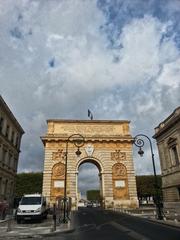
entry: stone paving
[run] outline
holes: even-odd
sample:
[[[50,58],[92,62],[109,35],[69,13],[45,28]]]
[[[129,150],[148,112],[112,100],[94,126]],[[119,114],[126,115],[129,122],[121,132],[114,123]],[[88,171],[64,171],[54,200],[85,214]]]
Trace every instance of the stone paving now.
[[[47,216],[49,217],[42,222],[41,223],[36,221],[30,221],[19,224],[18,225],[14,219],[6,219],[5,221],[1,221],[0,224],[0,230],[1,234],[0,235],[0,239],[22,239],[38,237],[39,238],[43,238],[43,236],[50,236],[58,233],[63,232],[73,231],[73,228],[72,223],[65,224],[61,224],[57,222],[56,231],[54,228],[54,222],[51,214]]]

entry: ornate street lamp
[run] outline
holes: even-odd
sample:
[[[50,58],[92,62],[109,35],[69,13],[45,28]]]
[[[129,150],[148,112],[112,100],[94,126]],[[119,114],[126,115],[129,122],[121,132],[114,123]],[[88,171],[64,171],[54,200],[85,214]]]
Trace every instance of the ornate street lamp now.
[[[78,134],[74,134],[70,136],[69,136],[66,141],[66,145],[65,158],[65,172],[64,189],[64,200],[63,198],[64,204],[63,219],[63,223],[67,223],[68,222],[67,211],[66,213],[67,203],[67,168],[68,152],[68,143],[71,142],[77,147],[77,151],[75,152],[78,158],[81,154],[80,147],[82,147],[84,145],[85,141],[84,137],[82,135]]]
[[[152,160],[154,175],[154,184],[156,197],[155,202],[156,207],[157,217],[159,220],[162,220],[163,218],[162,204],[160,199],[159,192],[160,186],[159,188],[158,181],[156,171],[155,165],[154,156],[152,145],[152,143],[149,137],[143,134],[139,134],[134,137],[134,143],[138,148],[139,146],[138,154],[142,157],[144,153],[144,150],[143,152],[142,148],[144,145],[144,140],[140,138],[142,137],[147,138],[150,144],[150,147]]]

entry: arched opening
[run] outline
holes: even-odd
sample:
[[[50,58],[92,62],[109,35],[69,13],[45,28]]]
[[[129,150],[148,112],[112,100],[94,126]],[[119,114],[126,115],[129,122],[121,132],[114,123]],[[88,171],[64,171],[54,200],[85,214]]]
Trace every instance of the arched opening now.
[[[77,171],[77,206],[80,207],[86,207],[84,206],[91,207],[98,207],[101,205],[103,193],[102,188],[102,169],[99,163],[96,161],[92,159],[85,159],[79,163]]]

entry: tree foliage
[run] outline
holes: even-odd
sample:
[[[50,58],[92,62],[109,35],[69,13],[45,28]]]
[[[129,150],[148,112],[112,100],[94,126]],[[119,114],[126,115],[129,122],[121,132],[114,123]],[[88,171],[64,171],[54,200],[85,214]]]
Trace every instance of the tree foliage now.
[[[17,174],[16,179],[16,188],[15,195],[20,198],[23,194],[40,193],[42,192],[42,187],[43,173],[41,172],[38,172],[34,173],[21,173]],[[154,176],[152,175],[144,175],[140,176],[136,176],[137,191],[138,197],[138,198],[154,196],[155,194],[154,180]],[[100,191],[98,190],[88,190],[87,193],[87,199],[91,201],[99,201],[100,199]],[[158,175],[157,177],[159,186],[161,189],[161,176]],[[161,190],[159,190],[159,194],[162,195]]]
[[[86,192],[87,198],[87,200],[92,201],[100,201],[100,191],[98,190],[89,190]]]
[[[143,175],[145,176],[141,175],[143,176],[136,176],[137,191],[138,197],[139,198],[154,196],[156,195],[155,188],[154,183],[155,185],[155,183],[154,179],[155,180],[153,175]],[[159,174],[157,177],[159,189],[159,195],[162,195],[161,188],[162,184],[161,180],[161,176]]]
[[[32,173],[34,172],[30,173],[21,173],[17,174],[16,179],[16,188],[15,195],[16,197],[20,197],[24,195],[24,194],[41,193],[42,191],[42,187],[43,173],[41,172]]]

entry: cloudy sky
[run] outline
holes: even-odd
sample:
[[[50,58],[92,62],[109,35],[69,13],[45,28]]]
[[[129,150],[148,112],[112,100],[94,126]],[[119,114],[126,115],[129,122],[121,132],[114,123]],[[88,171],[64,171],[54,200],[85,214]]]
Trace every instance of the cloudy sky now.
[[[46,132],[46,118],[87,119],[87,109],[89,108],[93,111],[95,119],[126,119],[131,120],[131,130],[133,135],[140,132],[152,136],[156,125],[171,113],[180,104],[180,0],[173,0],[75,0],[0,0],[0,90],[1,94],[24,129],[26,133],[23,137],[19,165],[19,171],[41,171],[43,167],[43,146],[39,137]],[[147,147],[147,154],[142,160],[134,154],[136,174],[147,174],[152,172],[152,165],[149,154],[149,148]],[[90,177],[94,174],[90,167],[83,167],[81,180],[84,178],[83,172],[87,169]],[[91,178],[92,187],[95,182],[95,178]]]

